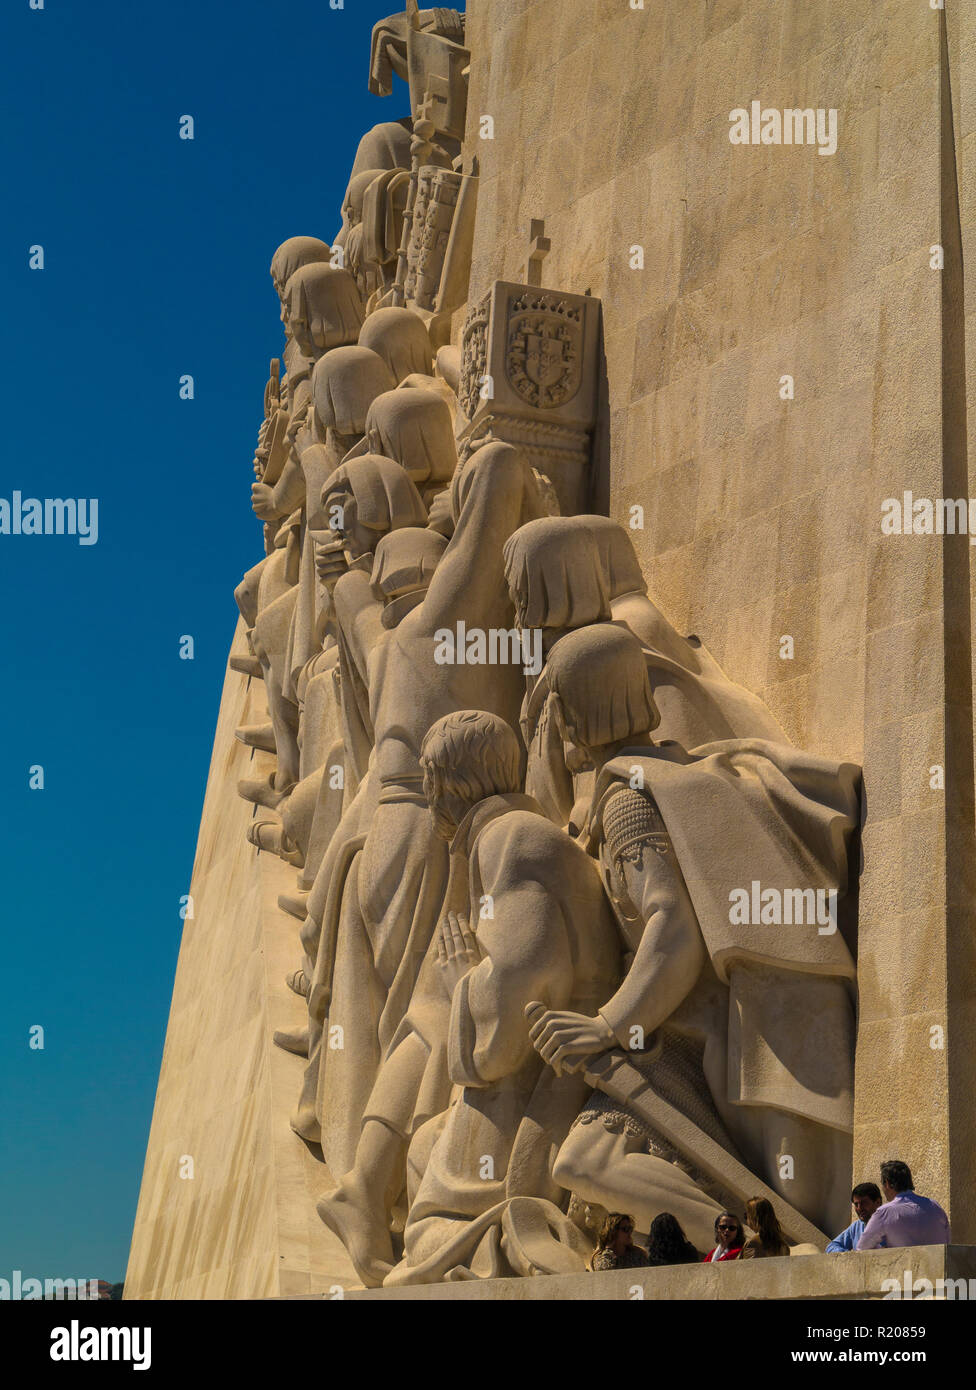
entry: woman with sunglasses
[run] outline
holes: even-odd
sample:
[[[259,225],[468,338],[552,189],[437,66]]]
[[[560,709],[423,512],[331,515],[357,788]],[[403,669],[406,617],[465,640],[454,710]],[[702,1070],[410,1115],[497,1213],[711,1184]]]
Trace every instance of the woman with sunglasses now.
[[[714,1231],[717,1244],[704,1258],[704,1262],[719,1262],[738,1258],[745,1242],[745,1234],[739,1218],[732,1213],[727,1211],[719,1213],[715,1221]]]
[[[591,1259],[590,1268],[595,1271],[601,1271],[625,1268],[646,1267],[649,1260],[644,1250],[633,1242],[634,1222],[631,1216],[620,1213],[609,1213],[600,1232],[597,1247]]]

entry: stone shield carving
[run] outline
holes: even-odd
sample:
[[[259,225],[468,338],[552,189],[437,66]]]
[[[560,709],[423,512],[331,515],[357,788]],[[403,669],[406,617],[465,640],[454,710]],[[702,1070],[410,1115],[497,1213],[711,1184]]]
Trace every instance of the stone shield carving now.
[[[550,295],[524,295],[514,302],[508,328],[506,374],[509,384],[522,399],[536,409],[552,409],[566,404],[578,393],[582,381],[583,333],[582,313],[578,308]]]

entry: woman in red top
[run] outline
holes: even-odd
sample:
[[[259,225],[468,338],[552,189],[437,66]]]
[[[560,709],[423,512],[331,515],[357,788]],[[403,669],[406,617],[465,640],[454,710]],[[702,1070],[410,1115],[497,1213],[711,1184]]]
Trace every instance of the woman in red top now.
[[[704,1258],[704,1262],[718,1262],[737,1259],[745,1242],[745,1236],[741,1222],[735,1214],[726,1211],[719,1214],[715,1222],[715,1235],[717,1244]]]

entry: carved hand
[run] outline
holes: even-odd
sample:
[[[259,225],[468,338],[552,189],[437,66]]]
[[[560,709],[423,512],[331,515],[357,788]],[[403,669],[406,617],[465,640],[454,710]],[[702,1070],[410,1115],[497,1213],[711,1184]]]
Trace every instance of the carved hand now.
[[[332,585],[345,573],[348,567],[341,540],[335,532],[330,532],[330,540],[320,540],[313,537],[314,557],[315,566],[319,579],[323,584]]]
[[[581,1070],[587,1058],[616,1045],[614,1034],[600,1015],[593,1018],[569,1011],[548,1010],[539,1001],[526,1005],[525,1014],[530,1022],[530,1040],[543,1059],[560,1075]]]
[[[449,538],[454,529],[454,521],[451,509],[450,489],[438,493],[432,500],[429,509],[428,528],[433,530]]]
[[[438,943],[438,963],[444,973],[444,978],[448,993],[452,995],[457,984],[482,958],[480,949],[467,917],[462,914],[449,912],[442,921]]]
[[[251,487],[252,509],[257,517],[264,521],[274,520],[277,514],[273,497],[273,488],[261,482],[255,482]]]

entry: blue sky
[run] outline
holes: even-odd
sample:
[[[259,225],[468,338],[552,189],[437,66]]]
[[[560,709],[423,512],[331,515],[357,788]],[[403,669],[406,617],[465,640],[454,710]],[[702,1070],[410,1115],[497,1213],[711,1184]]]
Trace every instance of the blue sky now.
[[[8,724],[0,743],[4,928],[0,1000],[0,1276],[123,1278],[180,939],[179,899],[188,887],[228,645],[236,622],[233,585],[261,553],[261,532],[250,511],[251,462],[269,360],[283,345],[268,268],[275,245],[295,233],[331,238],[358,138],[370,125],[408,114],[405,84],[384,100],[367,93],[370,29],[398,0],[349,0],[337,11],[326,0],[117,2],[52,0],[33,12],[27,0],[6,0],[0,20],[0,55],[5,214],[0,224],[3,411],[0,495],[99,498],[99,543],[85,547],[71,537],[0,536],[0,576],[7,655],[2,688]],[[28,269],[28,247],[44,245],[44,271]],[[179,378],[194,375],[195,400],[179,400]],[[181,635],[194,636],[195,660],[179,660]],[[183,114],[194,116],[195,140],[177,138]],[[44,1051],[28,1048],[31,1026],[45,1029]],[[44,768],[44,790],[27,786],[31,765]]]

